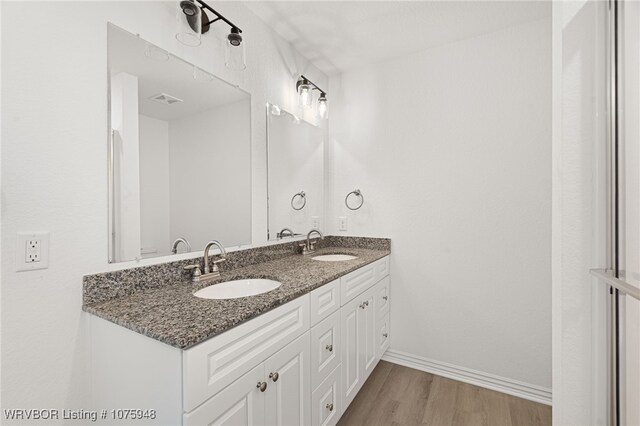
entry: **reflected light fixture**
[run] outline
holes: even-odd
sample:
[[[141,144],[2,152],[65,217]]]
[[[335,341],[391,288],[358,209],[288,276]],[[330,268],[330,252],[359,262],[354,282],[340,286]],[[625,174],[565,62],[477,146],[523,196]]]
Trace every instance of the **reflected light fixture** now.
[[[271,104],[267,103],[267,106],[270,110],[271,115],[276,116],[280,116],[281,114],[281,110],[279,106],[274,104]]]
[[[318,115],[321,119],[325,119],[328,117],[327,92],[318,87],[318,86],[303,75],[301,75],[296,84],[297,94],[298,92],[300,106],[307,109],[312,107],[313,99],[313,90],[316,90],[320,92],[320,96],[317,102],[317,111]]]
[[[244,43],[241,29],[215,10],[202,0],[182,0],[179,4],[185,19],[181,20],[183,27],[176,36],[179,41],[188,46],[198,46],[201,42],[201,35],[208,32],[212,24],[218,21],[222,21],[231,27],[230,32],[226,37],[225,50],[225,65],[229,68],[236,70],[244,70],[246,67]],[[210,20],[207,14],[207,11],[215,15],[214,19]]]
[[[317,110],[319,118],[324,119],[328,118],[327,98],[325,93],[321,93],[317,103]]]

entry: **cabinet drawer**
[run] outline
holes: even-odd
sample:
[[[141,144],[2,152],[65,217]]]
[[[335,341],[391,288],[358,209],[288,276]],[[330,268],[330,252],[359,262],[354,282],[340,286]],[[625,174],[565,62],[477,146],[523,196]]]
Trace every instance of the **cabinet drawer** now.
[[[377,318],[382,318],[389,313],[390,291],[390,277],[388,276],[378,283],[376,285],[375,296],[375,300],[376,312]]]
[[[191,411],[201,403],[227,386],[309,329],[309,296],[305,295],[206,341],[183,352],[183,395],[184,411]]]
[[[314,426],[323,426],[336,425],[342,413],[342,406],[339,394],[341,387],[340,383],[341,379],[340,365],[338,365],[312,394],[312,420],[311,424]]]
[[[334,312],[340,308],[340,280],[337,279],[314,290],[310,293],[310,321],[312,326],[323,320]]]
[[[375,284],[376,280],[375,268],[376,262],[374,262],[365,266],[342,277],[341,278],[341,304],[343,305],[349,302],[356,296],[369,288]]]
[[[384,353],[389,347],[390,343],[390,331],[389,314],[387,313],[386,315],[377,321],[376,333],[377,347],[377,358],[380,359]]]
[[[311,329],[311,389],[318,387],[335,368],[340,362],[340,348],[341,344],[340,335],[340,312],[336,312]]]
[[[376,282],[385,277],[389,275],[390,264],[390,260],[389,256],[387,256],[375,262],[374,263],[375,266]]]

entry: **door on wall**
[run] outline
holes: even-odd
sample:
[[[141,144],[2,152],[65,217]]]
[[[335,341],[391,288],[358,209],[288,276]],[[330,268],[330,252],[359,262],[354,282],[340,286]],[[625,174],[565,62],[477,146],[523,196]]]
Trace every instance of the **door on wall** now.
[[[618,19],[618,66],[619,104],[618,171],[618,272],[620,279],[640,290],[640,3],[636,1],[619,2]],[[640,300],[628,293],[621,292],[618,302],[619,328],[618,332],[619,348],[619,361],[620,425],[640,425]]]
[[[607,286],[608,300],[607,342],[608,346],[607,414],[609,425],[640,425],[640,99],[640,1],[609,0],[608,5],[608,72],[607,77],[608,91],[609,201],[608,228],[609,264],[607,269],[593,271],[600,282]]]

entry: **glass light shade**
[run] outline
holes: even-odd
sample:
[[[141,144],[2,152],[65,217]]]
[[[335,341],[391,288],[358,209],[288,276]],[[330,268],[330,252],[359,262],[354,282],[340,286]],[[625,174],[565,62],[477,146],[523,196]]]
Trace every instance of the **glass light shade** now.
[[[189,9],[191,14],[187,15],[183,11],[182,3],[194,3],[190,0],[184,0],[178,7],[177,16],[176,18],[178,23],[178,31],[176,34],[176,39],[184,45],[192,47],[196,47],[201,44],[202,28],[202,13],[201,8],[194,4],[195,7]]]
[[[317,107],[317,111],[319,118],[324,120],[328,118],[328,109],[327,100],[325,96],[323,94],[318,100]]]
[[[246,41],[242,41],[239,45],[235,45],[227,38],[225,41],[225,63],[226,67],[232,70],[237,71],[241,71],[246,69],[245,45]]]
[[[271,115],[276,116],[280,116],[281,114],[281,110],[279,106],[277,105],[271,105],[270,112],[271,110]]]
[[[145,56],[151,59],[159,61],[169,61],[169,56],[168,52],[160,48],[149,43],[147,43],[145,49],[145,53],[144,51]]]
[[[303,83],[298,86],[298,91],[300,106],[304,108],[310,108],[312,105],[312,88],[310,84],[306,83]]]

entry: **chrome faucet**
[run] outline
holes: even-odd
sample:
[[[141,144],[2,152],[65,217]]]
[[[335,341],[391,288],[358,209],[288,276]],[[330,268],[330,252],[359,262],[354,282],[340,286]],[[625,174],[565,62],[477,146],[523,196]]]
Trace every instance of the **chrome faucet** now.
[[[314,249],[315,241],[313,244],[310,239],[311,235],[315,233],[319,235],[321,239],[325,239],[323,235],[320,231],[316,229],[312,229],[307,235],[306,243],[304,244],[300,244],[300,246],[303,247],[302,255],[307,255],[311,253],[316,249]]]
[[[220,263],[226,261],[226,251],[222,245],[217,240],[213,240],[208,242],[204,250],[204,271],[201,272],[199,264],[187,265],[183,269],[187,271],[192,271],[192,282],[196,283],[201,281],[205,281],[221,277],[218,265]],[[213,262],[213,267],[210,268],[209,259],[209,250],[213,245],[217,246],[221,253],[221,258]]]
[[[187,252],[191,252],[191,246],[187,239],[182,237],[178,237],[174,242],[171,251],[172,254],[177,254],[179,244],[182,243],[186,246],[187,250]]]
[[[285,237],[286,235],[284,234],[288,234],[288,236],[293,237],[296,235],[295,234],[290,228],[284,228],[279,232],[277,234],[277,239],[281,239]]]
[[[208,242],[204,250],[204,266],[203,277],[210,273],[219,274],[218,263],[224,262],[226,259],[226,251],[222,245],[216,240],[211,240],[213,241]],[[213,262],[213,266],[210,271],[209,264],[209,250],[213,245],[217,246],[221,253],[221,258],[218,260]]]

